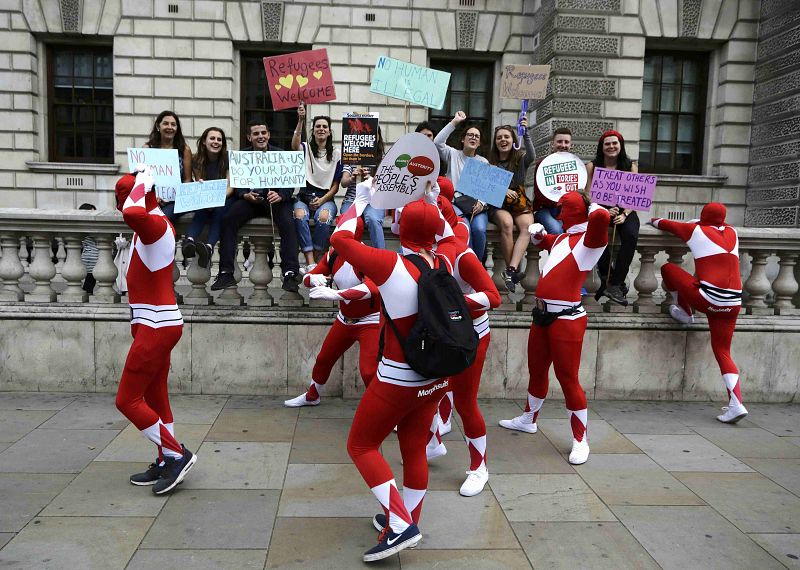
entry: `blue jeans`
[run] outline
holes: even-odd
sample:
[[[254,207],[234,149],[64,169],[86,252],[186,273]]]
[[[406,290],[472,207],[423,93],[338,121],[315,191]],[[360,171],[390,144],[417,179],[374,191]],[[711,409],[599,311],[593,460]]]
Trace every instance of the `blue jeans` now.
[[[385,215],[385,210],[381,209],[376,209],[368,204],[363,214],[365,226],[370,237],[371,246],[380,249],[385,249],[385,239],[383,226],[383,222]],[[340,212],[343,214],[352,206],[353,202],[352,200],[343,201]]]
[[[314,225],[313,236],[309,225],[310,210],[307,204],[300,200],[295,200],[293,207],[294,211],[303,209],[304,213],[303,217],[299,218],[295,215],[294,219],[297,231],[299,245],[302,252],[319,251],[327,251],[330,235],[330,231],[337,213],[337,207],[334,201],[328,201],[321,205],[314,213],[315,227]],[[323,210],[329,213],[327,221],[322,222],[318,219]]]
[[[215,208],[209,208],[198,210],[193,213],[193,218],[190,224],[186,235],[194,239],[198,238],[206,224],[209,223],[209,228],[206,243],[212,246],[216,245],[220,238],[223,218],[229,209],[235,198],[231,197],[226,199],[225,205]]]
[[[544,208],[533,213],[535,222],[542,224],[545,228],[548,234],[559,234],[563,233],[563,227],[561,222],[554,217],[558,212],[558,208]]]
[[[172,224],[175,225],[180,218],[184,216],[187,212],[178,213],[174,213],[175,203],[173,200],[173,202],[169,202],[160,207],[162,211]]]
[[[470,225],[470,237],[469,244],[477,257],[483,262],[486,248],[486,234],[488,222],[488,213],[485,208],[482,212],[473,216]],[[453,203],[454,210],[458,216],[463,218],[469,222],[471,214],[466,215]]]

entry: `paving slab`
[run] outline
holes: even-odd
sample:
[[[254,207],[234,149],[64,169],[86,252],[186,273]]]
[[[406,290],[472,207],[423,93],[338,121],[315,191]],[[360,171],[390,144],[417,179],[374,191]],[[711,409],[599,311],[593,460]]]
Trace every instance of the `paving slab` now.
[[[529,559],[534,562],[535,567],[555,570],[592,569],[602,570],[613,568],[659,569],[658,565],[622,524],[618,522],[537,522],[531,523],[515,522],[512,526]]]
[[[694,568],[728,570],[735,568],[777,569],[783,566],[732,524],[711,508],[706,506],[611,506],[613,512],[664,570],[683,570]]]
[[[427,550],[419,549],[407,549],[401,552],[399,556],[403,570],[426,570],[433,568],[440,570],[529,570],[533,567],[522,550],[496,550],[481,549],[478,554],[473,550]]]
[[[743,460],[751,467],[760,473],[796,495],[800,496],[800,459],[773,459],[747,458]]]
[[[177,545],[189,549],[268,549],[280,492],[265,490],[182,490],[172,495],[142,542],[141,549],[172,549]]]
[[[730,454],[738,458],[800,458],[800,448],[764,429],[758,428],[738,428],[730,429],[731,425],[715,428],[695,428],[696,432]]]
[[[430,491],[425,495],[420,521],[420,529],[424,538],[416,550],[441,549],[519,549],[520,546],[507,519],[496,498],[487,487],[480,495],[472,497],[461,497],[457,491]]]
[[[328,570],[334,568],[353,568],[362,566],[362,554],[376,544],[377,531],[372,526],[371,517],[353,518],[326,518],[279,517],[276,522],[266,563],[266,568],[287,568]],[[396,555],[375,564],[380,568],[400,568],[398,556]]]
[[[290,396],[267,396],[245,395],[230,395],[225,406],[226,409],[242,409],[255,408],[265,410],[271,410],[280,409],[287,410],[283,403]]]
[[[55,411],[3,410],[0,416],[0,443],[12,443],[17,441],[39,426],[46,421],[56,413]]]
[[[32,519],[37,516],[39,512],[73,480],[74,475],[66,474],[34,474],[0,473],[0,532],[18,532]]]
[[[352,419],[360,402],[360,399],[353,399],[327,398],[322,395],[320,405],[316,406],[307,406],[300,408],[299,414],[301,423],[304,419],[311,418],[331,418]]]
[[[0,452],[4,451],[6,449],[12,445],[12,443],[10,442],[0,442]]]
[[[597,400],[590,403],[591,407],[602,417],[607,420],[618,420],[628,418],[640,418],[650,415],[663,415],[669,426],[669,433],[676,429],[674,424],[677,423],[689,427],[718,427],[722,425],[716,420],[716,416],[721,414],[721,405],[701,402],[689,402],[669,401],[659,402],[647,401]],[[736,424],[740,427],[758,427],[745,419]]]
[[[79,394],[67,393],[39,392],[2,392],[0,395],[0,410],[50,410],[57,411],[63,409],[77,398]]]
[[[543,433],[529,434],[498,427],[487,427],[487,460],[490,472],[499,474],[506,473],[575,473],[574,469],[559,451]]]
[[[489,483],[509,521],[516,522],[545,521],[615,521],[615,517],[587,485],[578,475],[558,474],[510,474],[491,476]]]
[[[78,473],[90,463],[119,432],[114,430],[55,430],[38,428],[24,437],[0,454],[0,472],[51,473]]]
[[[3,568],[25,569],[104,570],[111,568],[124,568],[152,523],[151,518],[116,517],[44,517],[36,519],[11,540],[0,552]]]
[[[290,459],[291,463],[351,463],[347,450],[347,442],[352,420],[337,418],[332,419],[306,418],[298,418],[298,420],[293,440]]]
[[[796,533],[800,531],[800,499],[775,483],[758,473],[675,473],[676,477],[722,515],[745,532],[755,532]]]
[[[794,445],[799,446],[800,446],[800,437],[782,437],[782,439],[788,441]]]
[[[226,406],[221,412],[206,437],[205,441],[252,441],[275,442],[291,442],[294,432],[298,413],[296,409],[277,408],[271,409],[265,409],[257,407],[235,408]]]
[[[800,404],[749,404],[745,404],[750,412],[747,418],[750,422],[779,436],[791,436],[800,437]]]
[[[749,536],[780,562],[790,569],[800,569],[800,534],[750,534]]]
[[[278,490],[282,488],[290,450],[290,444],[285,442],[205,442],[197,451],[198,463],[191,473],[191,477],[187,477],[184,487],[191,489],[274,489]]]
[[[220,569],[263,570],[266,557],[266,550],[157,550],[137,550],[126,570],[152,570],[156,568],[187,568],[193,570],[216,570]]]
[[[103,450],[94,461],[115,461],[143,463],[145,468],[156,459],[157,447],[141,433],[132,423],[125,428]],[[196,452],[212,425],[194,424],[175,424],[175,433],[178,440],[185,445],[187,449]]]
[[[353,464],[295,464],[289,463],[278,512],[279,516],[292,517],[350,517],[371,518],[381,507]]]
[[[2,549],[15,535],[15,533],[0,533],[0,549]]]
[[[487,426],[497,426],[499,421],[503,419],[509,419],[520,415],[523,411],[524,402],[515,400],[505,400],[499,399],[495,400],[479,399],[479,406],[485,422]],[[456,411],[453,417],[460,420]]]
[[[448,451],[446,455],[430,460],[428,466],[429,475],[428,490],[458,490],[465,479],[465,472],[469,467],[470,457],[466,444],[462,440],[444,440]],[[395,436],[385,440],[381,447],[381,452],[389,464],[399,485],[402,485],[404,474],[399,445]]]
[[[175,421],[182,424],[213,424],[221,411],[228,401],[228,397],[216,395],[212,396],[196,395],[176,395],[170,397],[170,406],[172,410]]]
[[[701,505],[705,503],[672,475],[644,454],[592,454],[588,462],[575,467],[576,471],[605,504],[634,505]]]
[[[699,435],[651,435],[629,434],[629,439],[661,466],[669,471],[737,472],[748,472],[752,469]]]
[[[679,421],[673,416],[667,413],[644,411],[642,412],[625,412],[618,414],[606,414],[605,418],[609,423],[613,427],[621,433],[626,434],[693,434],[694,431],[683,423]]]
[[[132,486],[128,480],[131,474],[141,471],[143,467],[141,463],[107,462],[92,462],[41,512],[39,516],[110,517],[141,517],[156,518],[169,497],[153,495],[151,486]]]
[[[104,429],[121,430],[130,423],[117,409],[115,405],[115,396],[110,394],[84,395],[76,399],[43,424],[41,428],[48,429],[68,430],[85,429]]]
[[[593,453],[642,453],[639,449],[628,439],[617,431],[606,421],[601,419],[595,420],[589,419],[588,424],[588,442]],[[547,420],[537,421],[540,430],[554,445],[563,455],[568,455],[572,448],[573,436],[569,421],[565,419]]]

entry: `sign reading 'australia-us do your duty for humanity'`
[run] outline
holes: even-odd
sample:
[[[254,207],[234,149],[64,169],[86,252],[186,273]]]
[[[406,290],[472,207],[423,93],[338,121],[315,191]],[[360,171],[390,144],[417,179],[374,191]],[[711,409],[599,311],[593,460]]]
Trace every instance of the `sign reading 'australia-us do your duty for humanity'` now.
[[[380,56],[373,71],[372,81],[370,87],[371,92],[439,110],[443,108],[448,88],[450,77],[450,73],[420,66],[388,57]]]
[[[305,166],[304,153],[300,151],[229,151],[229,167],[231,188],[290,188],[301,187],[305,185]]]

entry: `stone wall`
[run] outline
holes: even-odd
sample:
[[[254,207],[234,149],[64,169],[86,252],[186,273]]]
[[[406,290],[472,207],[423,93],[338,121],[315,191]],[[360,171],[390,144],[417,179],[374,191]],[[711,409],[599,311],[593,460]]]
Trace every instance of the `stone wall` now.
[[[777,226],[800,227],[800,40],[800,4],[770,0],[762,2],[758,58],[755,71],[755,98],[753,114],[754,123],[749,160],[750,164],[747,194],[746,224],[754,226]]]

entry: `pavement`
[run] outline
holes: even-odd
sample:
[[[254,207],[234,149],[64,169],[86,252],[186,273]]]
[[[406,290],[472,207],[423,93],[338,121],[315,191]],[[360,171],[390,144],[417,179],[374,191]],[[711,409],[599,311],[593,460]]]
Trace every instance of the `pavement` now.
[[[379,507],[346,454],[345,442],[357,401],[329,398],[316,408],[284,409],[281,398],[234,396],[180,396],[172,398],[178,439],[197,453],[198,463],[174,494],[157,498],[148,487],[130,486],[127,478],[154,460],[154,448],[116,411],[112,394],[0,393],[0,564],[1,568],[150,569],[155,567],[214,568],[365,568],[360,557],[377,539],[370,520]],[[573,467],[566,460],[571,440],[562,402],[548,401],[540,414],[538,434],[524,434],[497,428],[497,421],[520,414],[518,402],[488,399],[481,404],[488,428],[489,485],[473,499],[457,495],[469,459],[457,419],[446,438],[449,454],[433,461],[420,526],[424,537],[419,546],[371,566],[408,569],[627,568],[703,569],[800,568],[800,405],[748,404],[750,416],[734,427],[716,422],[719,407],[707,403],[591,401],[588,438],[593,452],[585,465]],[[399,480],[403,479],[395,434],[382,447]]]

